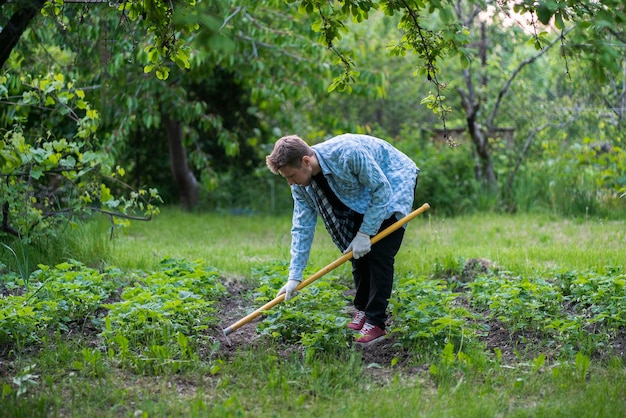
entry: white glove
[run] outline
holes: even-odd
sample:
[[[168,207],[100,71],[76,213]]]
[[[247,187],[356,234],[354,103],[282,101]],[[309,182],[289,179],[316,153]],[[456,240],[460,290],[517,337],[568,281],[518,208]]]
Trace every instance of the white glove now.
[[[297,287],[300,283],[300,281],[292,279],[289,279],[285,285],[280,289],[277,295],[277,297],[282,294],[284,293],[285,295],[285,301],[290,300],[294,294],[295,291]]]
[[[370,236],[359,231],[349,246],[344,252],[346,255],[349,251],[353,251],[353,258],[358,259],[370,252],[371,249]]]

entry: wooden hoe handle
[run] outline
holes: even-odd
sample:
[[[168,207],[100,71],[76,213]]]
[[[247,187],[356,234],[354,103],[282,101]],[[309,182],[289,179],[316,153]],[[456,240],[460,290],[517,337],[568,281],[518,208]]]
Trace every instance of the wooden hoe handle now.
[[[250,322],[255,318],[284,300],[286,294],[282,293],[274,299],[223,330],[224,335],[227,336],[244,325]],[[406,216],[399,220],[370,239],[372,245],[383,239],[410,221],[430,208],[429,203],[424,203],[423,205]],[[350,251],[317,272],[302,282],[297,286],[296,290],[300,290],[336,268],[352,258],[354,252]]]

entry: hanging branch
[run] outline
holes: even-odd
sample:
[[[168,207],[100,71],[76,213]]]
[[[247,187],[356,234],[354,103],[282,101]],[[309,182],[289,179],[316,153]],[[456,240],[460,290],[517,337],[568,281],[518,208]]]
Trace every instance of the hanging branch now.
[[[443,136],[449,146],[456,147],[458,144],[449,136],[446,124],[446,114],[449,111],[442,105],[444,98],[442,94],[443,90],[447,87],[447,84],[440,83],[437,76],[436,59],[428,42],[424,34],[425,29],[419,24],[419,14],[409,6],[406,0],[402,0],[404,7],[411,18],[418,35],[419,39],[421,45],[412,44],[413,49],[417,52],[421,48],[424,52],[426,59],[425,65],[427,73],[427,80],[434,84],[436,90],[435,101],[443,126]]]

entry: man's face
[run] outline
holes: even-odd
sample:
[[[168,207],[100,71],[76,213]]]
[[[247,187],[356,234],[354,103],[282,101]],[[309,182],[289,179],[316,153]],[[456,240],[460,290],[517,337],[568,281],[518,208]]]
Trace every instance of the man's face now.
[[[311,184],[312,180],[312,173],[311,160],[309,156],[304,156],[300,167],[296,167],[288,165],[283,167],[278,170],[283,177],[287,180],[290,186],[296,184],[302,186],[307,186]]]

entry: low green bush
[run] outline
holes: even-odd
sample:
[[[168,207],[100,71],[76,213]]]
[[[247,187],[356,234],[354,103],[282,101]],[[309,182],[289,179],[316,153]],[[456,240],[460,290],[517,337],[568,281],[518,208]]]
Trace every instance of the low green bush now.
[[[105,343],[109,348],[109,357],[117,357],[123,365],[129,366],[140,372],[159,373],[166,367],[180,368],[182,361],[195,357],[191,342],[198,342],[202,339],[204,330],[218,322],[215,303],[225,294],[226,289],[220,281],[220,276],[215,268],[208,266],[204,263],[173,259],[166,259],[161,262],[161,269],[145,275],[138,275],[131,286],[124,288],[120,301],[101,305],[109,311],[104,319],[104,329],[102,333]]]

